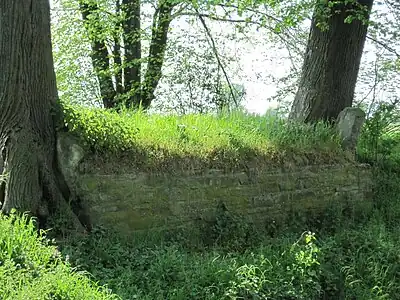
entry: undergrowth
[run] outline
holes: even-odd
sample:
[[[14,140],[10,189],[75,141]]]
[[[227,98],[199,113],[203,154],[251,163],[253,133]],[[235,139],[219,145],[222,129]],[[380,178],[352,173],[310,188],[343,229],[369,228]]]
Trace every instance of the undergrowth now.
[[[69,254],[73,263],[90,272],[101,283],[105,284],[124,299],[275,299],[279,300],[294,299],[396,299],[400,291],[400,287],[397,283],[400,279],[400,250],[398,246],[400,239],[398,234],[399,226],[388,228],[378,215],[365,224],[341,229],[335,234],[317,236],[309,232],[288,234],[273,238],[264,237],[262,242],[237,251],[229,250],[222,245],[197,249],[188,248],[184,243],[166,239],[158,242],[136,239],[125,239],[110,231],[97,231],[83,240],[69,240],[62,248],[62,253]]]
[[[42,233],[38,235],[34,221],[25,215],[19,216],[13,211],[10,216],[0,215],[0,299],[9,300],[76,299],[89,300],[96,299],[118,299],[117,295],[112,295],[106,288],[99,286],[86,276],[86,272],[74,270],[71,266],[61,255],[57,249]]]
[[[7,299],[179,299],[340,299],[396,299],[400,292],[400,256],[398,226],[388,227],[380,214],[376,214],[366,225],[343,228],[334,235],[315,236],[312,232],[296,233],[275,238],[264,238],[262,243],[239,251],[228,251],[223,247],[210,247],[194,251],[183,244],[167,239],[157,242],[155,237],[151,240],[138,238],[128,239],[108,230],[97,228],[92,234],[82,238],[71,238],[60,245],[63,256],[58,253],[57,248],[42,236],[38,236],[34,224],[25,217],[13,214],[9,217],[1,216],[0,221],[0,299]],[[98,284],[90,281],[94,277]]]
[[[274,299],[278,300],[349,299],[398,299],[400,292],[400,240],[399,229],[400,209],[399,142],[397,133],[388,133],[387,128],[394,122],[385,122],[388,116],[383,109],[365,123],[358,147],[358,159],[374,166],[374,210],[367,218],[337,222],[334,209],[326,216],[324,225],[315,224],[312,217],[303,225],[273,236],[264,231],[254,231],[252,226],[233,216],[222,214],[203,235],[209,241],[195,246],[189,242],[190,235],[160,236],[154,234],[144,237],[137,234],[127,239],[107,229],[96,227],[91,234],[77,238],[72,237],[59,243],[59,249],[63,256],[42,236],[37,236],[34,224],[25,217],[20,218],[13,214],[9,217],[0,216],[0,299],[116,299],[200,299]],[[71,129],[83,135],[86,143],[97,151],[104,149],[116,153],[140,145],[144,147],[157,144],[176,152],[203,155],[216,147],[237,147],[241,144],[262,149],[287,147],[297,151],[312,151],[323,148],[336,149],[337,141],[332,132],[321,125],[320,129],[290,127],[280,120],[272,117],[256,117],[247,115],[166,117],[124,113],[119,115],[101,110],[78,110],[69,107],[67,120]],[[98,285],[89,279],[94,278]]]

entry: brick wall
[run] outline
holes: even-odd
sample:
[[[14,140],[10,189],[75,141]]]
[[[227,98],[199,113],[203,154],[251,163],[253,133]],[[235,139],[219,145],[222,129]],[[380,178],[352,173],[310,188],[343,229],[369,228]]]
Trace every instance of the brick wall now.
[[[270,169],[266,168],[250,169],[245,172],[240,172],[227,174],[219,170],[208,170],[200,174],[184,173],[177,175],[140,173],[117,175],[119,174],[80,174],[78,180],[78,194],[88,204],[91,215],[95,224],[101,224],[112,227],[123,232],[155,228],[172,228],[189,225],[196,220],[209,218],[213,216],[219,203],[223,202],[228,210],[244,216],[257,223],[275,220],[286,220],[289,211],[307,214],[311,210],[320,211],[333,204],[344,204],[366,208],[371,206],[372,173],[368,166],[349,164],[347,165],[311,166],[286,169]]]

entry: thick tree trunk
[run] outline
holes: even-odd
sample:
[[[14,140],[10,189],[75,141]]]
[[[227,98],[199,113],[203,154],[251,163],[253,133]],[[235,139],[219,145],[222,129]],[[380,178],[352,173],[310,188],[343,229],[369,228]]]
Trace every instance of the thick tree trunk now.
[[[313,17],[298,90],[296,94],[289,118],[306,122],[312,122],[320,120],[330,121],[334,121],[342,110],[346,107],[352,106],[355,88],[362,54],[367,32],[367,25],[358,20],[354,20],[349,24],[345,23],[345,19],[349,16],[349,6],[341,4],[339,8],[336,4],[332,10],[333,15],[329,18],[328,22],[329,28],[323,31],[317,27],[317,12],[315,12]],[[373,0],[357,1],[366,8],[368,13],[364,14],[367,21],[373,4]],[[333,10],[339,10],[339,13],[334,13]],[[327,5],[330,0],[327,3],[318,5]]]
[[[0,73],[0,149],[2,150],[3,174],[8,178],[2,186],[1,210],[8,214],[13,207],[21,212],[28,211],[43,221],[51,214],[60,213],[76,229],[82,229],[80,222],[67,203],[70,192],[64,181],[57,167],[56,146],[56,127],[60,121],[60,115],[53,62],[50,32],[50,10],[48,0],[28,0],[24,1],[2,0],[0,4],[0,65],[3,69]]]

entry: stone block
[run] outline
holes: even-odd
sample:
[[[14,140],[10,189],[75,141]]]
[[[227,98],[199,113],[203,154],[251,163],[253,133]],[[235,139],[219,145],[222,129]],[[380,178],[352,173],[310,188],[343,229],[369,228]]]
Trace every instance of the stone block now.
[[[339,135],[341,139],[343,149],[354,152],[356,148],[357,142],[360,132],[362,126],[365,120],[366,115],[364,111],[359,108],[355,107],[347,107],[342,111],[341,111],[337,119],[336,124]]]

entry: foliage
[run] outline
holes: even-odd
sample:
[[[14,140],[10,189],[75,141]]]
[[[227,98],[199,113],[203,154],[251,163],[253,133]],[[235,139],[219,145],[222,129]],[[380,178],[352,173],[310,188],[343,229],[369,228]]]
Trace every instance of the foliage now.
[[[244,63],[241,58],[248,48],[256,43],[262,48],[271,49],[272,44],[280,49],[279,59],[291,68],[282,76],[273,71],[262,72],[256,76],[268,77],[264,82],[270,82],[280,90],[269,100],[278,100],[284,108],[289,105],[287,101],[293,99],[302,62],[309,29],[309,22],[317,1],[312,0],[280,1],[197,1],[189,3],[182,1],[172,1],[180,5],[175,14],[168,37],[167,49],[160,84],[156,91],[155,109],[165,111],[172,109],[181,113],[202,112],[208,101],[218,97],[218,88],[226,79],[222,82],[217,73],[218,65],[212,51],[216,50],[219,55],[231,81],[236,82],[247,81],[248,74],[243,74],[244,66],[237,67]],[[84,30],[76,0],[57,0],[63,5],[53,9],[53,39],[58,85],[64,100],[83,103],[98,103],[99,95],[99,88],[90,63],[90,40]],[[394,0],[386,1],[375,0],[366,48],[359,76],[355,102],[370,102],[370,91],[374,88],[394,95],[397,84],[398,65],[397,40],[399,7]],[[97,25],[103,29],[91,33],[110,43],[110,48],[114,40],[115,23],[123,20],[123,14],[119,17],[114,8],[116,2],[96,1],[100,4],[101,24]],[[148,53],[153,10],[145,3],[142,8],[142,53]],[[197,21],[200,13],[206,21],[216,42],[216,49],[212,49],[204,35],[204,28]],[[374,74],[370,69],[374,54],[380,56],[378,70],[380,79],[379,86],[375,85]],[[110,52],[112,66],[109,73],[113,74],[120,69],[113,61],[113,56]],[[142,72],[149,58],[144,55]],[[274,59],[266,50],[265,59]],[[337,5],[340,1],[329,1],[329,5]],[[224,27],[223,31],[212,29]],[[359,17],[355,9],[355,19]]]
[[[245,91],[243,86],[233,83],[227,84],[221,68],[218,63],[212,50],[209,46],[206,36],[203,39],[199,33],[193,34],[191,30],[182,28],[181,33],[185,37],[177,37],[172,33],[169,39],[169,45],[166,54],[166,62],[169,66],[163,70],[163,75],[156,95],[158,100],[154,103],[152,111],[163,112],[172,112],[180,114],[201,113],[217,112],[224,108],[231,109],[237,109],[241,108],[244,101]],[[233,57],[221,45],[218,50],[221,57],[221,63],[226,66],[235,61]],[[203,28],[195,28],[197,32],[201,32]],[[233,38],[240,39],[236,34]],[[231,88],[235,98],[232,98]],[[228,38],[223,36],[220,40]]]
[[[74,2],[53,0],[52,19],[58,22],[52,22],[52,36],[54,63],[56,73],[59,96],[63,99],[68,99],[71,103],[75,103],[90,105],[99,105],[101,97],[97,80],[93,70],[92,63],[89,55],[90,51],[90,41],[85,33],[82,29],[82,22],[77,15],[77,4]]]
[[[167,67],[163,68],[159,87],[156,91],[157,100],[154,104],[155,109],[163,111],[173,110],[181,113],[186,111],[197,112],[216,110],[217,101],[226,94],[223,86],[227,79],[222,77],[221,67],[217,62],[208,40],[203,34],[204,28],[195,22],[196,18],[188,11],[176,13],[176,19],[190,26],[176,26],[169,31],[164,63]],[[115,23],[122,22],[127,16],[117,14],[114,10],[113,5],[105,1],[99,1],[99,18],[93,17],[90,21],[93,25],[87,25],[92,29],[89,33],[83,29],[83,25],[76,0],[58,0],[52,14],[53,18],[52,26],[55,33],[53,39],[55,63],[59,91],[63,100],[84,104],[99,104],[100,94],[98,83],[91,64],[90,51],[92,39],[106,42],[109,49],[113,48],[114,39]],[[143,25],[142,36],[142,53],[148,52],[151,29],[152,12],[147,5],[143,5],[142,21]],[[133,66],[135,62],[124,61],[120,63],[112,57],[116,54],[110,54],[110,69],[102,71],[101,76],[115,77],[119,70]],[[219,47],[221,64],[227,67],[233,60],[233,55],[228,53]],[[142,74],[146,71],[147,60],[156,60],[148,54],[143,56],[140,62]],[[127,91],[118,95],[119,100],[126,100],[132,93]],[[238,34],[231,38],[226,33],[220,39],[239,39]]]
[[[375,205],[380,212],[382,217],[389,224],[396,224],[400,216],[400,203],[399,199],[400,189],[400,136],[399,119],[400,115],[397,106],[397,102],[390,104],[384,103],[380,103],[375,109],[364,125],[358,145],[358,152],[359,160],[371,164],[374,168],[374,178],[375,184],[374,188],[376,201]]]
[[[400,120],[400,114],[397,106],[397,102],[391,103],[393,104],[383,103],[378,104],[371,115],[366,121],[363,127],[360,139],[358,145],[358,151],[360,158],[373,164],[380,166],[390,164],[399,170],[400,166],[400,128],[399,124]]]
[[[246,298],[255,299],[266,299],[270,298],[275,299],[315,299],[320,293],[320,286],[318,282],[319,275],[318,248],[315,244],[315,237],[312,233],[307,233],[291,246],[289,250],[284,252],[277,258],[273,259],[260,255],[260,257],[253,257],[255,261],[254,264],[240,266],[236,269],[235,280],[231,284],[226,295],[228,299]]]
[[[0,215],[0,291],[1,299],[44,299],[118,299],[118,297],[112,294],[106,289],[95,284],[88,278],[84,272],[73,269],[68,262],[63,260],[61,255],[56,248],[44,237],[43,232],[38,235],[36,229],[34,221],[25,215],[19,216],[14,212],[9,216]]]
[[[327,299],[394,299],[399,291],[399,287],[396,283],[399,279],[398,257],[400,250],[397,245],[399,238],[396,232],[399,228],[397,227],[389,227],[380,219],[379,214],[369,222],[370,223],[359,228],[349,229],[344,229],[336,234],[334,238],[327,239],[323,246],[320,247],[322,276],[322,286]]]
[[[245,216],[241,216],[231,212],[226,208],[225,204],[221,202],[217,207],[215,217],[211,220],[206,221],[203,226],[199,226],[200,238],[201,243],[207,246],[222,247],[227,250],[238,252],[242,251],[260,242],[260,233],[251,221]],[[190,244],[192,238],[182,235],[181,238],[186,244]]]
[[[115,292],[125,299],[235,299],[253,294],[253,299],[262,299],[273,296],[277,298],[290,295],[297,299],[309,299],[318,293],[318,250],[313,235],[305,234],[294,245],[288,240],[280,240],[275,244],[265,245],[256,249],[246,250],[240,255],[234,252],[228,253],[223,250],[209,249],[204,252],[188,252],[182,245],[166,241],[162,244],[147,244],[143,241],[134,240],[136,245],[132,248],[133,242],[109,234],[105,232],[95,232],[95,235],[84,240],[71,240],[64,246],[62,251],[70,256],[71,260],[89,270],[97,278],[111,286]],[[260,277],[264,278],[263,282],[257,281]]]

